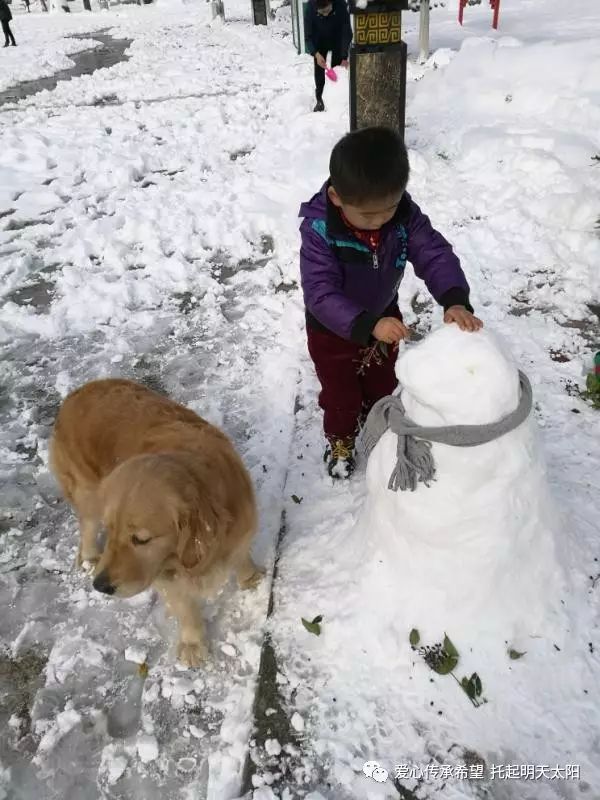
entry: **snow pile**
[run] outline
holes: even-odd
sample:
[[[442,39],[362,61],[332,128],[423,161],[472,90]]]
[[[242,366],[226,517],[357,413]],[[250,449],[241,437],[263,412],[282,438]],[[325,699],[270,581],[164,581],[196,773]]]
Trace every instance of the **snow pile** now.
[[[431,452],[437,468],[436,480],[429,486],[420,483],[416,491],[393,492],[386,487],[396,459],[397,436],[388,430],[371,455],[367,470],[368,500],[353,535],[365,540],[371,554],[362,592],[379,611],[380,624],[396,630],[400,641],[407,641],[409,631],[415,626],[428,641],[441,641],[446,630],[451,638],[481,649],[483,642],[506,652],[505,641],[555,628],[563,581],[555,543],[559,521],[547,489],[544,469],[537,447],[535,427],[531,418],[512,432],[488,444],[465,448],[433,443]],[[474,425],[494,422],[516,409],[520,393],[517,368],[502,351],[497,338],[486,329],[476,334],[463,333],[454,325],[441,328],[400,357],[397,370],[407,417],[420,425]]]
[[[496,41],[484,37],[467,39],[445,68],[434,68],[426,73],[409,105],[410,112],[430,138],[437,140],[437,151],[448,161],[450,182],[447,195],[438,182],[431,182],[431,197],[450,217],[466,219],[467,229],[457,231],[453,241],[457,249],[470,252],[474,246],[470,224],[480,216],[489,220],[486,235],[490,240],[480,268],[494,271],[494,287],[484,285],[477,298],[480,303],[506,286],[516,296],[520,279],[511,271],[496,268],[508,262],[521,273],[533,267],[555,271],[552,287],[538,286],[536,308],[560,305],[571,319],[585,316],[588,297],[600,295],[600,274],[596,268],[600,257],[600,240],[594,236],[600,194],[595,158],[600,147],[600,107],[597,100],[597,76],[600,71],[600,55],[597,41],[543,41],[526,46],[517,38],[505,36]],[[411,152],[412,181],[430,182],[431,167],[422,150],[414,157]],[[466,193],[477,200],[471,218],[461,209],[463,193],[459,185],[463,176],[469,176]]]
[[[125,649],[125,658],[126,660],[140,665],[146,663],[147,654],[147,650],[145,647],[137,645],[131,645]]]
[[[138,754],[143,763],[147,763],[156,759],[159,753],[157,740],[153,735],[147,734],[143,734],[138,737],[137,744],[137,748]]]

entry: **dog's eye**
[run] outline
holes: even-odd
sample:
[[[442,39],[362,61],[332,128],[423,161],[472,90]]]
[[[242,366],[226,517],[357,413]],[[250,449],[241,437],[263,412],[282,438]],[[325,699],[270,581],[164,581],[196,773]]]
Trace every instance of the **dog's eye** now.
[[[142,539],[138,537],[138,536],[134,534],[131,538],[131,542],[135,545],[137,546],[141,546],[145,545],[149,543],[150,539]]]

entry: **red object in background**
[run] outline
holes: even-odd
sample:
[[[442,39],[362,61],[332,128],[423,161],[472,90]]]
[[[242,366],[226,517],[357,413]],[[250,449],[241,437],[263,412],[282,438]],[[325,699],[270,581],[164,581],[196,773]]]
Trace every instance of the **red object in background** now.
[[[493,11],[493,20],[492,24],[494,29],[498,29],[499,19],[500,4],[500,0],[490,0],[490,6]],[[468,0],[459,0],[458,20],[460,25],[463,25],[464,10],[468,3]]]
[[[490,5],[493,10],[493,28],[498,29],[499,18],[500,0],[490,0]]]

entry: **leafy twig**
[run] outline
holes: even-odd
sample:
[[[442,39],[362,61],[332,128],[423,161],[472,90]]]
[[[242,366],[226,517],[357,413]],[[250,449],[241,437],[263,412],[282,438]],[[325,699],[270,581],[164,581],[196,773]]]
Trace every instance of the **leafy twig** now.
[[[413,650],[417,650],[429,667],[438,674],[443,675],[450,674],[467,695],[473,706],[478,707],[488,701],[484,699],[480,700],[482,693],[482,683],[478,673],[473,673],[470,678],[464,677],[460,681],[454,672],[460,657],[457,649],[446,633],[442,643],[418,647],[420,640],[420,632],[414,627],[409,634],[409,641]]]
[[[383,342],[377,341],[372,345],[360,351],[360,359],[356,361],[358,362],[357,375],[364,375],[373,362],[377,366],[382,366],[384,358],[386,358],[388,354],[387,345]]]

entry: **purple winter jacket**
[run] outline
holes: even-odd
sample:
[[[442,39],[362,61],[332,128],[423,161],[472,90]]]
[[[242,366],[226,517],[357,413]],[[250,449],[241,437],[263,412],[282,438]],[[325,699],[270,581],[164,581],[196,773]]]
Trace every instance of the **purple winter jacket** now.
[[[304,218],[301,224],[300,270],[308,327],[330,331],[345,339],[365,345],[369,343],[374,326],[381,317],[388,315],[397,308],[397,291],[403,277],[407,259],[411,262],[417,277],[423,279],[436,301],[446,309],[454,305],[462,305],[472,310],[469,304],[469,287],[458,258],[445,238],[433,228],[428,218],[405,191],[394,218],[381,229],[380,242],[376,252],[356,238],[344,222],[339,211],[328,198],[327,185],[307,203],[302,204],[299,216]]]

